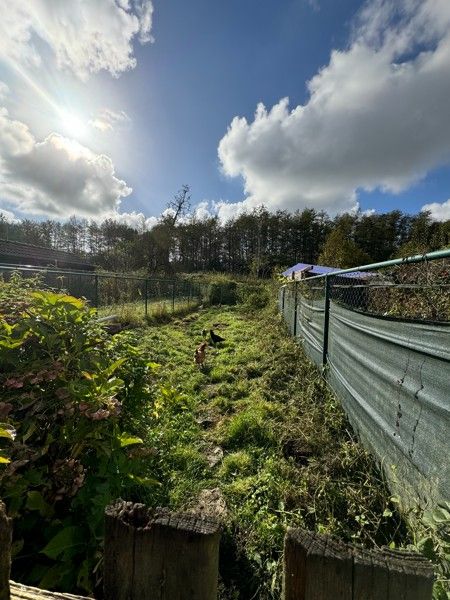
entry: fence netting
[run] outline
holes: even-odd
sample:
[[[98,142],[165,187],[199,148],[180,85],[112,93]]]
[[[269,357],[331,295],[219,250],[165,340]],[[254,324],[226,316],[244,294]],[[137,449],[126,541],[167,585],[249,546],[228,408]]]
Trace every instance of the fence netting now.
[[[400,266],[375,272],[347,274],[329,277],[329,302],[328,323],[326,327],[326,278],[313,278],[287,284],[280,290],[280,307],[291,332],[302,343],[308,356],[319,366],[326,364],[324,375],[340,399],[352,425],[364,444],[372,451],[382,465],[390,481],[392,489],[406,507],[434,505],[450,498],[450,464],[448,460],[450,433],[450,267],[448,259]],[[297,318],[295,332],[292,325],[295,314]]]
[[[23,277],[31,277],[36,278],[41,286],[48,289],[61,291],[77,297],[84,297],[92,307],[96,307],[100,316],[109,316],[116,315],[121,318],[133,318],[158,316],[200,304],[206,292],[204,283],[192,280],[151,278],[129,276],[95,272],[74,272],[50,269],[13,267],[0,264],[0,276],[7,281],[16,271]]]

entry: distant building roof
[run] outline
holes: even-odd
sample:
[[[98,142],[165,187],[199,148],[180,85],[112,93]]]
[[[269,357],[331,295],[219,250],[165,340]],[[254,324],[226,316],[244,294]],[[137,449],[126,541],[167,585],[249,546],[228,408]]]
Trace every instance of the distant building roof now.
[[[87,259],[84,259],[79,256],[65,251],[8,240],[0,239],[0,262],[5,263],[19,265],[52,267],[82,270],[94,270]]]
[[[291,277],[293,273],[299,272],[307,272],[308,276],[312,276],[323,275],[335,272],[342,270],[341,269],[318,265],[314,265],[303,263],[299,263],[291,267],[281,274],[286,277]],[[355,272],[351,273],[346,273],[344,277],[357,278],[364,278],[369,276],[369,273],[365,272]]]

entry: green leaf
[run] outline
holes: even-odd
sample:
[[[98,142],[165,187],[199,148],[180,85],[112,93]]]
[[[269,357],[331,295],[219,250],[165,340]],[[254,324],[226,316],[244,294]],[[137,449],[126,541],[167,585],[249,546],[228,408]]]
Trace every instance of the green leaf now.
[[[432,517],[436,523],[441,523],[450,522],[450,512],[446,510],[443,506],[439,506],[432,512]]]
[[[143,440],[138,437],[128,435],[130,434],[122,433],[119,437],[120,446],[123,448],[131,445],[138,444],[143,444]]]
[[[53,508],[45,500],[42,495],[39,491],[29,491],[27,494],[26,509],[33,511],[38,511],[43,516],[51,516],[53,513]]]
[[[65,551],[71,548],[84,544],[79,528],[75,526],[71,526],[65,528],[60,531],[52,538],[41,552],[50,558],[55,560]]]
[[[417,542],[417,547],[422,554],[426,557],[429,558],[434,559],[435,555],[434,545],[433,541],[431,537],[425,537]]]
[[[103,373],[106,378],[109,378],[127,359],[126,357],[122,357],[116,361],[111,364],[107,369],[105,369]]]
[[[147,365],[147,367],[153,370],[156,370],[160,368],[162,366],[158,363],[152,362],[148,362]]]

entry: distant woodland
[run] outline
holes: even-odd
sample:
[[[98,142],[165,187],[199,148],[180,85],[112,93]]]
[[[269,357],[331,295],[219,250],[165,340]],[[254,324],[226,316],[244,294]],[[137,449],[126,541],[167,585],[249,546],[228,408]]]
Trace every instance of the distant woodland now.
[[[450,247],[450,221],[434,222],[427,213],[408,215],[396,210],[385,214],[345,214],[331,219],[326,213],[308,209],[292,213],[281,211],[271,213],[261,208],[222,223],[215,217],[200,219],[189,215],[187,202],[180,207],[174,202],[151,230],[136,229],[110,219],[100,223],[72,217],[64,223],[52,220],[39,222],[28,220],[12,224],[0,219],[0,238],[57,248],[87,257],[101,269],[120,272],[140,271],[152,274],[171,274],[179,272],[217,271],[268,276],[277,268],[290,266],[298,262],[315,263],[339,267],[349,267],[399,256]]]

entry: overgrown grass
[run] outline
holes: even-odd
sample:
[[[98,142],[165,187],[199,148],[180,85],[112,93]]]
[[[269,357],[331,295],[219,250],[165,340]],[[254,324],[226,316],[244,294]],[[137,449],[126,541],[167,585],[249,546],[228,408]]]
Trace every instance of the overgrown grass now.
[[[99,317],[103,317],[115,315],[118,321],[124,324],[136,327],[145,325],[171,321],[175,317],[183,316],[193,311],[200,305],[200,301],[194,298],[189,300],[181,299],[176,298],[174,303],[170,300],[163,299],[159,300],[149,301],[147,308],[147,317],[145,313],[145,305],[144,301],[128,302],[100,307],[98,309],[98,313]]]
[[[225,521],[221,557],[222,599],[279,599],[282,543],[286,527],[295,525],[338,535],[343,539],[370,545],[399,544],[407,541],[406,529],[396,510],[382,476],[370,456],[355,439],[340,406],[314,367],[287,334],[273,307],[251,311],[251,305],[200,310],[164,325],[143,330],[142,345],[160,366],[159,375],[164,386],[173,386],[156,408],[157,418],[146,435],[148,444],[156,450],[149,458],[160,487],[150,490],[148,502],[188,510],[196,508],[219,516]],[[205,367],[201,371],[194,365],[193,351],[202,340],[202,330],[212,327],[227,340],[219,348],[209,348]]]

